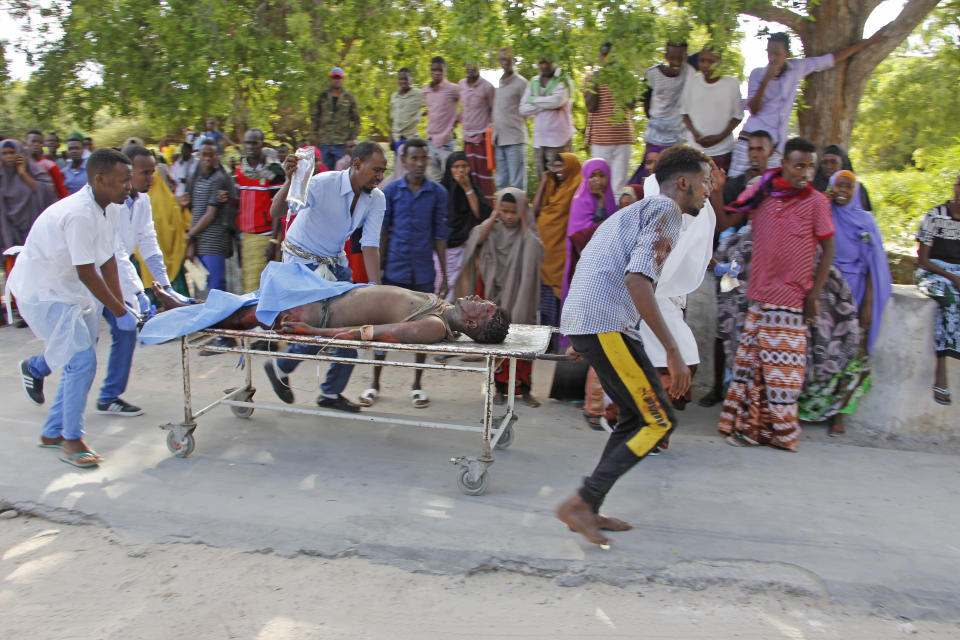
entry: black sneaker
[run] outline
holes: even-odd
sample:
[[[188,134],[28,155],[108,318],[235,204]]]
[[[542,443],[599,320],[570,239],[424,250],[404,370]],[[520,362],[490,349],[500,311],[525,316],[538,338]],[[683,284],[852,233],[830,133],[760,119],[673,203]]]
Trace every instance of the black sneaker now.
[[[342,395],[339,395],[335,398],[330,398],[323,396],[318,397],[317,404],[322,408],[328,408],[356,413],[361,411],[361,406],[350,401]]]
[[[141,408],[130,404],[119,398],[109,403],[97,403],[97,413],[100,414],[117,416],[122,417],[133,417],[142,415],[144,413]]]
[[[237,343],[235,339],[222,336],[218,336],[206,344],[209,346],[227,348],[232,348],[236,347]],[[208,350],[204,349],[199,352],[198,356],[210,356],[219,355],[225,352]]]
[[[22,360],[19,364],[20,373],[24,389],[27,396],[34,404],[39,405],[44,404],[45,400],[43,389],[44,382],[43,378],[34,377],[30,372],[27,360]]]
[[[290,404],[294,404],[294,395],[292,390],[289,385],[289,380],[288,376],[282,376],[276,367],[274,360],[269,360],[264,365],[264,370],[269,380],[276,395],[285,403]]]

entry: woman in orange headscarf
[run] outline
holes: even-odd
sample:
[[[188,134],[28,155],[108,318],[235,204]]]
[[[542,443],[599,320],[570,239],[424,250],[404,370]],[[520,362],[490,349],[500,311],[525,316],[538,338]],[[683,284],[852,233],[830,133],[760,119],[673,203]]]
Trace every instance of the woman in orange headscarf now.
[[[544,251],[544,256],[541,269],[540,304],[541,325],[559,326],[561,292],[567,254],[566,247],[568,222],[571,202],[582,180],[580,160],[572,153],[561,153],[543,176],[532,205]]]

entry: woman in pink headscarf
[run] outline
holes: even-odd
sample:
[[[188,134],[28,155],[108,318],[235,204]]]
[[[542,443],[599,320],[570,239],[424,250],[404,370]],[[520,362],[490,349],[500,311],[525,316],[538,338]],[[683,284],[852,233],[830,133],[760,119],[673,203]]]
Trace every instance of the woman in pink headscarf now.
[[[573,273],[574,262],[571,257],[576,253],[570,237],[583,229],[594,227],[618,210],[611,184],[611,170],[607,162],[600,158],[592,158],[583,164],[581,170],[582,180],[572,200],[567,228],[567,258],[562,286],[562,298],[565,299]]]

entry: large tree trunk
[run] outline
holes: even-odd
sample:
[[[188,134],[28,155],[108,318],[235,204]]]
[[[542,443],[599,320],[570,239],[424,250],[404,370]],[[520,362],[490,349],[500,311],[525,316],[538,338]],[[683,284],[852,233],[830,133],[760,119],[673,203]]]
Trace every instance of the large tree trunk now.
[[[870,75],[879,63],[906,39],[909,35],[936,6],[938,0],[908,0],[899,15],[877,33],[886,39],[867,46],[856,55],[828,70],[807,76],[802,100],[805,106],[798,114],[800,133],[821,148],[829,144],[848,146],[855,122],[859,103]],[[781,23],[794,31],[803,43],[805,56],[817,56],[841,50],[862,40],[865,22],[882,0],[821,0],[816,3],[808,3],[811,19],[767,3],[749,4],[745,11],[762,19]]]

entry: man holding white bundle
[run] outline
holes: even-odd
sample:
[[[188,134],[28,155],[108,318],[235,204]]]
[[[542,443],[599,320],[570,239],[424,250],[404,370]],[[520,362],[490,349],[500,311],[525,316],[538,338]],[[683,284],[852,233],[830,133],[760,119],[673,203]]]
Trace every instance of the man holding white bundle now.
[[[655,298],[664,321],[675,341],[685,364],[691,368],[691,377],[700,361],[696,338],[684,318],[687,295],[699,288],[713,255],[713,240],[717,219],[712,203],[723,190],[724,178],[722,173],[714,164],[711,177],[712,192],[698,214],[683,213],[679,240],[664,263],[660,278],[657,283]],[[638,329],[647,356],[660,375],[664,389],[671,389],[666,350],[645,321],[641,320]],[[644,183],[645,198],[660,195],[660,188],[655,175],[648,177]],[[688,388],[682,397],[671,396],[671,402],[675,409],[683,409],[688,401],[691,392]]]

